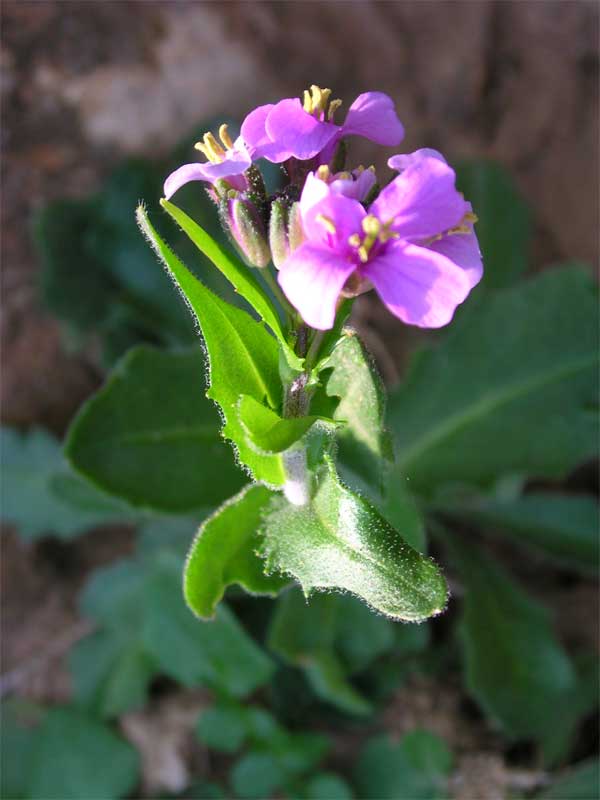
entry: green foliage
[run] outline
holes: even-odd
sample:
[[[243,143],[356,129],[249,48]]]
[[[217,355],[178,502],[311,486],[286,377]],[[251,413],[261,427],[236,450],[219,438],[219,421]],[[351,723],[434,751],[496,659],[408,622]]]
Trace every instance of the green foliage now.
[[[355,778],[360,797],[387,800],[441,800],[447,796],[445,787],[446,779],[452,767],[452,756],[443,740],[433,734],[423,730],[407,733],[399,743],[392,742],[389,738],[382,736],[371,739],[367,744],[356,767]]]
[[[392,459],[392,450],[389,435],[383,425],[385,409],[385,396],[382,382],[369,355],[357,335],[352,331],[346,330],[324,366],[325,370],[332,369],[326,383],[327,395],[341,398],[335,412],[335,419],[346,423],[338,430],[339,458],[344,467],[363,481],[381,490],[383,470],[386,460]]]
[[[122,503],[117,499],[99,492],[93,485],[72,473],[64,458],[59,444],[53,436],[40,429],[34,429],[27,433],[21,434],[8,428],[2,428],[0,445],[2,454],[2,480],[0,484],[2,515],[5,520],[16,525],[20,536],[31,541],[50,533],[67,540],[93,527],[111,522],[132,521],[137,517],[135,510]]]
[[[305,789],[304,797],[308,800],[352,800],[353,794],[351,789],[347,783],[339,776],[330,772],[322,772],[316,774],[307,783]]]
[[[108,703],[106,692],[107,681],[113,680],[111,653],[117,650],[117,658],[130,658],[129,667],[133,674],[130,679],[146,685],[152,674],[163,673],[186,686],[206,685],[237,697],[245,696],[268,680],[272,671],[271,661],[248,636],[228,609],[221,605],[212,624],[201,624],[189,613],[180,590],[181,561],[172,554],[163,550],[142,558],[123,560],[110,567],[96,571],[83,592],[81,603],[83,613],[101,623],[105,636],[92,644],[71,664],[76,673],[82,670],[76,681],[81,699],[91,701],[106,714],[115,708],[114,696],[112,708]],[[91,648],[98,662],[107,665],[105,669],[98,668],[95,675],[88,670]],[[140,701],[141,687],[127,702],[124,695],[116,695],[130,707]],[[121,651],[114,638],[123,634]],[[131,650],[139,655],[132,660]],[[124,711],[122,702],[117,711]]]
[[[427,493],[448,481],[485,485],[508,473],[560,477],[594,452],[597,440],[596,383],[598,357],[597,295],[589,276],[580,270],[565,268],[550,271],[524,285],[499,291],[473,306],[457,320],[440,346],[420,353],[414,360],[403,386],[390,397],[389,420],[398,438],[398,462],[414,488]]]
[[[28,769],[28,786],[27,797],[31,800],[79,800],[84,797],[96,797],[108,800],[125,796],[135,787],[138,777],[138,756],[132,747],[103,724],[94,719],[70,709],[50,710],[37,733]]]
[[[378,656],[391,650],[395,645],[394,625],[384,618],[373,614],[356,598],[331,594],[314,594],[307,601],[299,590],[285,592],[279,600],[270,626],[269,646],[290,663],[304,669],[308,680],[316,694],[350,714],[366,714],[373,710],[372,706],[351,684],[348,677],[367,668]]]
[[[261,324],[255,321],[245,312],[230,305],[215,295],[199,282],[169,250],[151,225],[141,206],[138,210],[138,223],[162,260],[186,299],[202,331],[210,368],[210,387],[206,395],[220,405],[225,421],[223,435],[235,443],[240,462],[247,467],[255,478],[276,486],[282,485],[284,481],[283,465],[278,455],[259,455],[245,443],[245,434],[237,414],[237,403],[241,395],[249,395],[262,403],[265,399],[272,408],[279,408],[283,398],[278,368],[278,350],[276,341]]]
[[[508,173],[498,163],[481,161],[459,163],[456,170],[458,187],[471,203],[478,218],[476,232],[483,256],[484,272],[481,288],[486,289],[502,288],[514,284],[525,272],[528,266],[528,253],[531,227],[529,210]]]
[[[212,617],[228,586],[238,584],[251,594],[265,594],[273,596],[288,582],[285,578],[265,575],[262,559],[256,553],[259,543],[257,535],[262,513],[272,497],[272,492],[266,488],[258,485],[251,485],[242,490],[238,495],[228,501],[203,523],[192,545],[186,564],[184,576],[184,591],[186,600],[191,609],[202,618]]]
[[[274,453],[280,453],[290,448],[300,440],[320,417],[312,416],[307,416],[291,418],[283,418],[267,407],[248,395],[241,395],[238,405],[238,412],[239,420],[247,435],[248,442],[257,452],[265,454]],[[326,421],[333,424],[332,420]]]
[[[434,563],[411,548],[366,499],[357,496],[340,483],[330,462],[318,477],[318,485],[311,503],[305,506],[292,506],[279,497],[273,498],[269,512],[264,517],[263,530],[268,567],[290,575],[297,579],[307,595],[315,589],[335,589],[348,591],[362,598],[373,608],[395,619],[418,621],[442,611],[446,602],[447,591],[445,582]]]
[[[574,701],[578,692],[576,668],[553,633],[546,610],[521,590],[503,570],[472,548],[454,543],[453,547],[466,589],[461,635],[464,651],[467,688],[490,716],[500,722],[507,734],[515,738],[535,738],[545,747],[547,757],[554,759],[568,740],[574,723],[581,713],[581,708],[574,708]],[[561,734],[561,741],[557,741],[557,731]]]
[[[597,572],[599,562],[598,521],[598,504],[593,497],[580,495],[561,495],[544,492],[531,493],[515,498],[490,497],[467,492],[440,502],[439,507],[446,512],[454,513],[461,517],[473,520],[491,532],[501,534],[522,545],[535,547],[539,551],[550,556],[556,561],[590,573]]]
[[[220,439],[218,414],[212,404],[203,396],[204,368],[200,351],[164,352],[147,347],[138,347],[128,353],[113,372],[107,384],[83,406],[70,429],[65,451],[74,467],[97,485],[136,506],[171,512],[183,512],[216,504],[241,486],[243,477],[235,467],[229,450]]]
[[[592,800],[597,797],[600,784],[600,759],[589,759],[564,772],[551,785],[536,796],[543,800]]]

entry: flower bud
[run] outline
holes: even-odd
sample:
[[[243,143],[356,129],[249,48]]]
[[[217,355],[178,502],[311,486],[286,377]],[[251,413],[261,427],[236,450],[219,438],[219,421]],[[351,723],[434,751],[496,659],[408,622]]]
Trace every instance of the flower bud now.
[[[292,252],[302,243],[303,237],[300,214],[300,207],[298,202],[291,203],[281,197],[272,202],[269,229],[269,240],[273,262],[276,268],[280,269],[283,264]]]
[[[265,227],[259,211],[254,204],[243,196],[224,198],[221,204],[221,214],[222,220],[234,244],[242,257],[249,266],[262,268],[267,266],[271,258]]]

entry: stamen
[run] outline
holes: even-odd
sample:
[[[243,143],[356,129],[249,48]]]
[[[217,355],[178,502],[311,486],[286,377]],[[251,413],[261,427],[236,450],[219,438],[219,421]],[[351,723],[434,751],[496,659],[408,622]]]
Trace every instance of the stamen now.
[[[473,212],[467,212],[464,217],[463,222],[471,223],[474,224],[478,222],[479,220],[477,215]]]
[[[233,148],[233,143],[229,135],[228,130],[228,124],[222,124],[219,129],[219,137],[225,148],[229,149]]]
[[[399,233],[386,229],[379,232],[379,240],[383,243],[395,238],[399,238]]]
[[[316,174],[318,178],[324,181],[328,180],[330,176],[330,171],[328,165],[320,165],[316,171]]]
[[[338,99],[335,99],[330,102],[328,111],[327,116],[327,121],[332,121],[334,115],[337,110],[342,104],[342,100]]]
[[[364,245],[363,245],[358,248],[358,254],[360,259],[362,263],[366,263],[369,259],[369,252],[366,246]]]
[[[368,237],[377,237],[381,230],[381,223],[379,219],[373,215],[367,215],[362,221],[362,226],[363,230]]]
[[[331,234],[336,234],[336,228],[334,223],[332,219],[322,214],[318,214],[316,217],[316,220],[321,223],[326,230]]]
[[[351,235],[348,239],[348,244],[352,247],[359,247],[361,243],[361,239],[360,234],[356,233]]]
[[[351,180],[352,176],[350,172],[347,171],[343,171],[336,174],[335,177],[336,180]]]
[[[304,90],[303,95],[303,108],[308,114],[312,113],[313,108],[312,103],[312,99],[310,94],[308,90]]]

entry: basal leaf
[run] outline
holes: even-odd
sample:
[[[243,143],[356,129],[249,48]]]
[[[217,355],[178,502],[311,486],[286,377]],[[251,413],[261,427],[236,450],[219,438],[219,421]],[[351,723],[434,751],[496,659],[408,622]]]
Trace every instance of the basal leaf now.
[[[481,286],[486,289],[501,288],[514,284],[526,270],[528,265],[531,224],[529,210],[507,171],[499,164],[484,161],[462,162],[457,167],[457,186],[471,203],[478,218],[476,230],[484,260],[484,274]]]
[[[35,539],[51,533],[67,540],[96,526],[110,522],[133,521],[138,516],[135,510],[116,499],[103,494],[87,481],[72,472],[65,460],[59,443],[50,433],[37,428],[23,434],[4,427],[1,432],[2,466],[1,497],[1,514],[3,519],[16,525],[21,536],[27,539]]]
[[[522,285],[491,294],[460,316],[438,348],[419,353],[401,388],[390,397],[389,418],[398,441],[397,458],[401,469],[415,489],[427,493],[447,481],[486,485],[509,473],[539,476],[558,477],[595,452],[598,426],[596,393],[598,356],[597,294],[590,276],[580,269],[566,268],[550,271]]]
[[[245,298],[276,336],[284,351],[291,367],[298,370],[302,370],[302,360],[297,357],[287,342],[277,310],[255,276],[254,272],[242,263],[204,231],[199,225],[180,209],[168,201],[163,199],[160,204],[189,237],[203,254],[224,274],[241,296]]]
[[[598,504],[593,497],[581,495],[559,495],[546,492],[529,493],[513,499],[506,499],[484,496],[471,492],[440,501],[439,507],[447,513],[470,519],[485,526],[486,531],[507,536],[519,544],[533,547],[565,564],[591,573],[598,572],[599,547],[598,532]]]
[[[418,621],[441,612],[445,606],[447,590],[445,582],[434,563],[411,548],[369,503],[342,485],[329,462],[327,468],[322,471],[313,500],[306,506],[291,506],[283,498],[275,497],[264,519],[265,550],[269,567],[291,575],[298,580],[307,595],[318,589],[336,589],[353,593],[364,600],[375,609],[393,618]]]
[[[205,618],[212,617],[228,586],[238,584],[251,594],[265,594],[274,596],[287,582],[285,578],[264,575],[264,561],[256,553],[259,543],[258,532],[261,522],[261,515],[274,493],[259,484],[246,487],[237,495],[228,501],[203,523],[192,545],[187,561],[184,574],[184,592],[187,603],[198,616]]]
[[[258,452],[266,454],[283,452],[299,441],[315,422],[322,421],[335,427],[335,421],[312,415],[293,418],[282,418],[278,414],[248,395],[241,395],[238,404],[238,413],[240,422],[246,432],[251,444]]]
[[[266,399],[271,408],[279,408],[282,401],[282,388],[278,370],[278,349],[276,341],[261,324],[252,319],[247,313],[230,305],[216,296],[194,277],[164,243],[150,223],[144,210],[141,206],[138,210],[138,224],[167,268],[185,298],[201,329],[209,359],[210,385],[207,395],[220,405],[224,418],[223,435],[235,444],[240,462],[248,468],[256,479],[279,487],[285,481],[282,460],[278,455],[260,456],[246,444],[246,437],[237,416],[236,406],[240,395],[247,394],[262,402]]]
[[[565,700],[571,700],[576,690],[576,675],[574,667],[552,630],[546,610],[522,591],[501,568],[491,562],[471,546],[459,544],[453,539],[452,550],[466,589],[461,634],[465,658],[467,688],[488,714],[500,722],[508,735],[517,738],[531,737],[542,741],[565,721]]]
[[[105,386],[83,406],[71,427],[66,444],[66,454],[75,468],[104,490],[126,499],[134,506],[172,512],[183,512],[217,504],[240,487],[243,479],[219,433],[219,420],[216,408],[203,396],[204,367],[201,351],[165,352],[142,346],[131,351],[117,366]]]
[[[133,747],[96,719],[67,708],[57,708],[50,711],[37,734],[36,746],[29,767],[29,787],[27,795],[28,800],[79,800],[83,797],[95,797],[110,800],[128,795],[134,788],[138,779],[139,759]]]

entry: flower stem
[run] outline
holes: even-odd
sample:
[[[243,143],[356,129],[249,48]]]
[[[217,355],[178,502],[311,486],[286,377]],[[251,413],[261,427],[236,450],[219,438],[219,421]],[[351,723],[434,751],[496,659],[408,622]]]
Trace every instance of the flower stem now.
[[[291,324],[296,312],[287,299],[280,288],[275,278],[271,272],[269,266],[260,271],[264,279],[282,308],[286,316],[286,322],[289,328]]]

